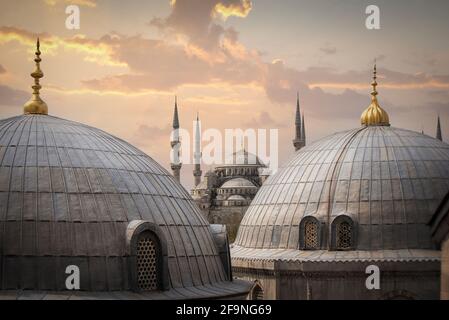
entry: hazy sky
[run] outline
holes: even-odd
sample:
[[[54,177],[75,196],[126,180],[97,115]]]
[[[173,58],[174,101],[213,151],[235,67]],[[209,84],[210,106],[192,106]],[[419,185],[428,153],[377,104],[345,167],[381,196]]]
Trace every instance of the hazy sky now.
[[[388,111],[393,126],[416,130],[434,136],[437,113],[441,116],[444,140],[449,141],[449,18],[449,1],[423,1],[399,0],[391,1],[329,0],[325,1],[271,0],[153,0],[147,1],[97,0],[0,0],[0,119],[20,114],[31,93],[34,43],[37,35],[41,37],[42,67],[45,74],[41,95],[48,105],[50,114],[95,126],[133,143],[169,169],[169,134],[173,111],[174,94],[178,95],[181,125],[190,130],[197,110],[202,120],[203,128],[278,128],[280,133],[280,162],[285,161],[293,152],[292,146],[294,109],[297,89],[305,113],[308,142],[316,140],[331,133],[359,126],[359,116],[368,104],[373,60],[377,58],[379,75],[379,98],[381,106]],[[70,4],[78,4],[81,11],[81,27],[78,31],[65,28],[65,7]],[[381,30],[368,30],[365,26],[365,7],[372,3],[380,8]],[[191,167],[183,166],[182,181],[188,188],[192,183]]]

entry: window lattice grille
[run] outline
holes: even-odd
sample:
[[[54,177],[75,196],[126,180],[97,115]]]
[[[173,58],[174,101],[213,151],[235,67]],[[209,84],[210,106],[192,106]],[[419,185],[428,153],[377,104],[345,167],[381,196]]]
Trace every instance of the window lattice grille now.
[[[351,248],[352,244],[352,227],[350,223],[346,221],[343,221],[337,225],[337,247],[340,249],[347,249]]]
[[[253,290],[253,294],[252,296],[253,300],[264,300],[264,294],[263,290],[260,286],[256,286]]]
[[[138,283],[139,289],[147,291],[156,290],[158,289],[157,268],[158,257],[157,256],[157,249],[155,244],[153,240],[149,237],[143,237],[138,241],[137,248],[137,263]]]
[[[308,249],[314,249],[318,248],[318,226],[316,222],[312,221],[306,221],[305,226],[305,248]]]

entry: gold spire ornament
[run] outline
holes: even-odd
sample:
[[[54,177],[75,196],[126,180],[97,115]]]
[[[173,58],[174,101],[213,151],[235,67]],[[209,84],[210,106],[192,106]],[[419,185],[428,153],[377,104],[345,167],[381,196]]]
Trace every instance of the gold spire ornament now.
[[[38,80],[44,76],[44,75],[40,68],[40,64],[41,60],[40,55],[41,55],[39,38],[37,38],[35,57],[36,68],[34,72],[30,74],[33,79],[34,77],[34,84],[32,87],[33,91],[31,99],[24,105],[24,114],[39,114],[48,115],[48,107],[46,103],[40,98],[39,94],[39,90],[42,88]]]
[[[361,120],[361,124],[367,126],[388,126],[390,125],[389,121],[389,117],[386,111],[382,109],[379,105],[377,98],[378,93],[376,89],[377,85],[377,71],[376,64],[374,64],[373,78],[373,82],[371,84],[373,89],[371,93],[371,103],[366,110],[362,113]]]

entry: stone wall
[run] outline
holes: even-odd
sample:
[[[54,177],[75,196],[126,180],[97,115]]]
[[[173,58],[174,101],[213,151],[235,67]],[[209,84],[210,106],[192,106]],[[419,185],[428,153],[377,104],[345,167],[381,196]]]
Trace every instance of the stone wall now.
[[[441,249],[441,299],[444,300],[449,300],[449,235],[448,235],[442,244]]]
[[[210,224],[222,224],[226,225],[229,240],[230,244],[234,242],[240,223],[248,207],[249,206],[240,206],[236,207],[235,206],[231,207],[215,207],[207,210],[207,212],[204,212]]]
[[[365,283],[366,279],[365,268],[370,263],[360,262],[338,263],[312,263],[316,266],[306,267],[300,263],[296,263],[296,268],[292,262],[287,268],[275,264],[267,265],[267,269],[257,269],[259,262],[255,262],[252,268],[233,267],[233,275],[245,280],[259,282],[264,292],[264,299],[324,300],[395,299],[438,299],[440,290],[439,279],[439,262],[390,262],[380,266],[381,273],[379,290],[367,290]]]

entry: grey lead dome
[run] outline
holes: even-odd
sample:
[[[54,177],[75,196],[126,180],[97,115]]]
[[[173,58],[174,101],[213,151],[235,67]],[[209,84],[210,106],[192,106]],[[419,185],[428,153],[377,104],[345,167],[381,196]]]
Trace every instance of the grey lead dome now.
[[[128,291],[133,287],[130,266],[130,256],[127,242],[129,234],[142,221],[151,222],[161,232],[163,249],[162,254],[168,270],[161,270],[166,276],[164,290],[153,293],[156,298],[182,298],[231,296],[249,291],[248,285],[237,282],[231,282],[220,256],[220,252],[208,223],[200,213],[190,196],[171,175],[151,158],[129,144],[98,129],[67,120],[45,115],[24,115],[0,120],[0,290],[65,290],[65,266],[76,265],[81,269],[81,291],[101,292],[106,291]],[[119,298],[136,297],[123,295]]]
[[[369,126],[334,134],[301,149],[296,155],[265,182],[252,202],[241,223],[233,251],[234,256],[257,256],[256,251],[243,254],[245,248],[272,249],[298,249],[300,237],[300,223],[303,218],[310,216],[317,218],[323,225],[323,249],[330,248],[329,230],[332,220],[339,215],[347,215],[355,222],[356,236],[353,250],[414,249],[432,249],[430,231],[427,224],[439,202],[449,188],[449,145],[428,136],[415,132],[387,126]]]

